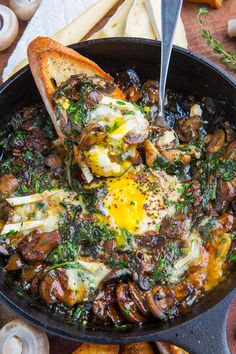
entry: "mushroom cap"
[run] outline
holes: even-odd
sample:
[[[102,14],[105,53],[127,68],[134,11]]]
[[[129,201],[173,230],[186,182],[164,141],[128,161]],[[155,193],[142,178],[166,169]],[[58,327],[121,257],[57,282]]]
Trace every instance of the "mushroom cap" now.
[[[20,20],[26,21],[30,20],[32,16],[33,16],[37,9],[40,4],[40,0],[10,0],[9,5],[10,7],[15,13]]]
[[[2,51],[6,49],[11,46],[11,45],[15,40],[17,36],[19,27],[18,21],[16,16],[12,10],[6,6],[2,5],[0,5],[0,51]]]
[[[49,343],[48,338],[45,332],[41,331],[25,322],[17,319],[10,322],[5,325],[0,331],[0,354],[19,354],[23,353],[28,354],[49,354]]]

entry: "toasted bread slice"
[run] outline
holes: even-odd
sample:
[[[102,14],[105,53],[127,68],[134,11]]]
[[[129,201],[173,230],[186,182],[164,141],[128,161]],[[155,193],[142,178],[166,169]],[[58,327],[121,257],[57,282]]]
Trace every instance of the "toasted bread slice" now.
[[[83,343],[77,350],[72,353],[73,354],[118,354],[119,352],[119,345],[115,345],[97,344],[87,343]]]
[[[124,348],[121,349],[121,354],[155,354],[154,350],[151,345],[151,344],[144,342],[139,342],[137,343],[133,343],[125,345]]]
[[[57,87],[67,80],[73,75],[84,74],[89,77],[97,75],[105,79],[113,81],[112,77],[101,69],[97,64],[73,50],[64,46],[57,42],[47,37],[38,37],[29,44],[27,54],[28,54],[29,64],[36,84],[60,138],[64,141],[64,136],[57,123],[54,111],[54,104],[52,97]],[[124,99],[123,93],[117,88],[112,92],[112,97],[119,99]]]

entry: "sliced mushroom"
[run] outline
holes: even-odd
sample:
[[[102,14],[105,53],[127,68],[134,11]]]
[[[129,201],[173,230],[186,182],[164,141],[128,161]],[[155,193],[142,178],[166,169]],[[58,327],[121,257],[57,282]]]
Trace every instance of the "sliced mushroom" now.
[[[207,145],[206,150],[209,153],[214,153],[219,151],[223,146],[225,142],[225,134],[224,130],[220,129],[218,129],[214,134],[210,135],[210,140],[208,135],[207,137],[206,135],[205,141]]]
[[[108,287],[99,291],[93,302],[93,304],[92,309],[95,316],[100,319],[103,323],[109,321],[110,318],[114,323],[121,323],[122,321],[122,317],[116,309],[114,305],[116,299],[115,286],[108,286]]]
[[[7,249],[1,245],[0,246],[0,256],[8,256],[9,254]]]
[[[139,312],[137,307],[129,295],[128,288],[127,284],[123,283],[119,283],[116,288],[116,292],[118,304],[120,308],[122,314],[129,322],[134,323],[138,323],[140,324],[147,321],[147,317],[145,317]]]
[[[163,127],[158,127],[158,133],[157,137],[156,145],[159,150],[166,149],[170,149],[175,147],[178,142],[177,140],[177,136],[174,131],[173,129],[167,129]]]
[[[60,240],[60,235],[58,231],[56,229],[56,231],[41,233],[34,232],[33,234],[23,238],[23,240],[19,243],[18,248],[21,254],[26,261],[30,262],[34,262],[43,261],[47,256],[51,250],[52,250],[59,244]]]
[[[11,8],[20,20],[26,21],[30,20],[32,16],[33,16],[40,4],[40,0],[10,0],[9,4]]]
[[[153,104],[158,103],[159,99],[159,84],[157,81],[151,80],[147,80],[143,85],[141,89],[141,93],[143,97],[144,102],[147,104]]]
[[[49,354],[49,343],[48,338],[46,333],[38,329],[37,329],[25,322],[17,319],[10,322],[5,325],[0,331],[0,353],[5,354],[25,353],[26,354]]]
[[[155,161],[159,154],[159,152],[158,151],[150,140],[146,139],[144,143],[145,155],[146,160],[146,164],[150,167],[153,167],[153,165]]]
[[[39,273],[41,272],[42,275],[42,273],[43,267],[41,263],[37,263],[39,264],[34,264],[33,266],[29,267],[25,267],[22,271],[20,281],[22,285],[22,286],[26,286],[27,284],[32,282]]]
[[[109,317],[107,313],[107,307],[109,303],[109,299],[107,299],[108,291],[107,293],[107,288],[105,288],[98,293],[93,302],[92,309],[95,316],[101,320],[101,321],[106,322],[109,320]]]
[[[0,5],[0,51],[2,51],[8,48],[12,45],[16,38],[18,33],[19,26],[17,18],[13,11],[9,8],[3,5]]]
[[[117,283],[118,282],[122,279],[122,280],[131,278],[132,274],[128,269],[113,269],[102,281],[103,286],[105,284]]]
[[[229,143],[233,142],[233,141],[235,137],[235,132],[231,124],[227,121],[224,124],[224,128],[226,135],[226,139],[227,143]]]
[[[103,142],[107,135],[107,134],[104,130],[104,129],[100,124],[96,123],[90,123],[92,124],[88,124],[83,130],[80,136],[79,147],[80,149],[85,150],[83,149],[88,149],[92,146],[101,144],[102,140]]]
[[[46,166],[53,170],[57,169],[61,167],[63,163],[63,159],[62,156],[59,155],[55,153],[54,153],[50,154],[50,155],[46,157],[44,162],[45,166]]]
[[[140,311],[144,316],[146,316],[150,315],[150,310],[149,310],[147,305],[145,296],[143,292],[132,282],[130,282],[132,281],[128,282],[128,287],[129,293],[132,299]]]
[[[127,101],[131,101],[135,102],[137,101],[141,98],[140,87],[140,80],[136,72],[132,69],[128,69],[128,70],[122,72],[118,74],[115,78],[115,82],[125,95],[127,100]]]
[[[187,118],[182,118],[177,121],[175,127],[176,132],[181,141],[186,142],[193,141],[191,140],[196,140],[199,136],[199,129],[203,124],[202,118],[198,115],[196,115],[186,119]]]
[[[10,216],[14,214],[14,211],[12,207],[8,201],[6,199],[0,198],[0,232],[1,232],[5,224]],[[1,180],[1,176],[0,178]]]
[[[70,307],[74,306],[78,301],[78,295],[80,296],[81,294],[77,294],[69,289],[68,284],[68,278],[64,269],[55,269],[57,270],[52,270],[46,273],[39,285],[39,293],[42,298],[47,304],[52,305],[59,301]]]
[[[236,230],[236,218],[235,216],[230,214],[226,212],[224,212],[218,219],[221,224],[224,228],[226,232],[230,232]]]
[[[236,141],[233,141],[233,142],[229,144],[226,151],[225,155],[228,159],[230,157],[231,159],[236,160]]]
[[[140,90],[138,89],[136,85],[133,84],[127,88],[124,92],[125,95],[127,100],[129,101],[136,102],[139,100],[140,100],[141,96]]]
[[[4,194],[7,196],[9,196],[14,193],[19,186],[19,181],[11,174],[5,174],[1,176],[0,177],[0,194]]]
[[[140,144],[147,138],[148,132],[145,133],[147,134],[140,134],[140,133],[138,134],[130,132],[130,133],[127,134],[124,139],[125,143],[130,144],[128,145],[136,144]]]
[[[168,217],[168,216],[163,218],[160,228],[160,235],[166,239],[169,240],[176,240],[181,239],[182,235],[184,234],[185,228],[185,219],[182,215],[178,215],[174,217]]]
[[[173,310],[177,311],[177,309],[175,305],[175,301],[176,301],[174,292],[165,286],[158,286],[147,292],[146,297],[147,303],[149,308],[154,316],[161,320],[167,320],[168,318],[172,318],[174,314]]]
[[[6,266],[5,267],[6,270],[9,271],[15,271],[21,269],[22,269],[23,265],[23,263],[21,259],[19,254],[15,253],[17,254],[12,255],[8,260],[8,262]]]
[[[109,304],[107,308],[107,312],[108,316],[114,324],[120,324],[124,323],[125,319],[124,318],[121,314],[118,308],[116,307],[119,307],[115,304]]]
[[[146,296],[146,300],[149,308],[153,315],[157,318],[161,320],[165,320],[167,319],[165,314],[161,306],[160,302],[155,300],[154,295],[152,291],[153,290],[151,290],[147,292]]]
[[[217,212],[222,213],[220,212],[226,211],[226,210],[236,197],[236,177],[234,180],[228,181],[220,179],[218,181],[217,188],[216,207]]]
[[[87,183],[91,183],[94,177],[89,168],[83,159],[84,157],[82,152],[80,148],[76,145],[74,145],[73,148],[73,150],[75,162],[77,162],[81,169],[83,173],[83,175]]]
[[[172,149],[168,150],[164,150],[163,149],[162,154],[166,160],[170,162],[172,164],[176,162],[176,161],[180,161],[181,162],[185,165],[186,165],[190,164],[191,160],[191,155],[188,153],[178,149]]]

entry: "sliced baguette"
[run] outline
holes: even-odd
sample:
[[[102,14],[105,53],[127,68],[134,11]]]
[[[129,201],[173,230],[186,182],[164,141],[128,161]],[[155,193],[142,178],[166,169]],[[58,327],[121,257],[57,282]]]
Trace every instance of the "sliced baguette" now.
[[[61,140],[64,141],[64,136],[59,127],[54,111],[54,103],[52,97],[56,89],[55,84],[59,86],[73,75],[84,74],[89,77],[96,75],[109,80],[113,81],[112,77],[101,69],[97,64],[73,50],[64,46],[57,42],[47,37],[38,37],[29,44],[27,52],[29,63],[33,77],[47,109],[50,115],[56,130]],[[112,92],[112,97],[119,99],[124,99],[123,93],[117,88]]]

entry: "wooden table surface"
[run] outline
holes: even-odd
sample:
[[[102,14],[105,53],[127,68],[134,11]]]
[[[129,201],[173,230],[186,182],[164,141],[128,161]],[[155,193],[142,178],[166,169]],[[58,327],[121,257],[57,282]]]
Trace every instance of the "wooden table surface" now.
[[[197,11],[200,5],[187,3],[185,1],[182,13],[182,18],[184,23],[189,44],[189,49],[194,51],[206,57],[225,69],[224,65],[219,62],[219,56],[213,53],[212,49],[208,47],[204,39],[202,39],[199,32],[200,26],[197,21],[196,16]],[[223,43],[226,50],[236,50],[236,39],[230,39],[227,35],[227,22],[229,19],[236,18],[236,0],[225,0],[221,9],[210,11],[206,19],[207,25],[214,36]],[[227,327],[227,334],[232,354],[236,354],[236,299],[235,299],[229,311]],[[56,337],[49,335],[50,340],[51,354],[69,354],[79,345],[74,342],[59,339]],[[14,43],[10,48],[0,53],[0,77],[8,59],[14,48],[16,43]],[[12,314],[0,305],[0,325],[11,319]],[[114,12],[115,8],[105,16],[105,17],[91,32],[91,33],[101,28]],[[20,22],[19,38],[24,30],[26,23]],[[7,0],[1,0],[0,4],[8,5],[9,1]],[[236,77],[236,73],[229,72],[232,76]],[[218,354],[222,353],[214,353]]]

